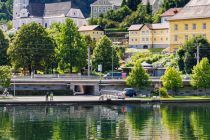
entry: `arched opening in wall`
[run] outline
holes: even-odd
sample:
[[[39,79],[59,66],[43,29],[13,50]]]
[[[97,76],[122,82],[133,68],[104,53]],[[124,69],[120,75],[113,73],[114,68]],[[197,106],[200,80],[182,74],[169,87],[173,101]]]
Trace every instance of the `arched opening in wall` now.
[[[143,49],[148,49],[148,47],[149,46],[145,45],[144,44]]]
[[[95,86],[91,86],[81,85],[76,85],[74,88],[74,90],[77,96],[78,95],[94,95],[95,90]]]

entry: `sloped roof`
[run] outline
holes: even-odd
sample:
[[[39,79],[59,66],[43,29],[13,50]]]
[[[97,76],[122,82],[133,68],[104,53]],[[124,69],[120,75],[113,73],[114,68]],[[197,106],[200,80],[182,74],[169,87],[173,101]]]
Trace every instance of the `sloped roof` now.
[[[137,31],[141,29],[144,25],[145,24],[138,24],[134,25],[131,25],[128,30],[131,31]]]
[[[149,29],[154,30],[167,29],[169,29],[169,23],[158,23],[156,24],[145,24],[145,27],[146,25]]]
[[[91,4],[92,5],[111,5],[120,6],[122,4],[122,0],[97,0],[97,1]]]
[[[170,8],[170,9],[166,11],[162,14],[161,13],[161,17],[173,16],[179,12],[180,12],[182,8]]]
[[[168,20],[173,20],[190,19],[205,18],[209,18],[210,16],[210,0],[191,0],[180,12]]]
[[[60,3],[55,3],[45,4],[45,7],[44,16],[56,16],[65,15],[70,11],[71,7],[71,2],[58,2]]]
[[[78,31],[94,31],[92,30],[101,31],[105,31],[102,29],[103,28],[98,25],[91,25],[89,26],[81,26]]]

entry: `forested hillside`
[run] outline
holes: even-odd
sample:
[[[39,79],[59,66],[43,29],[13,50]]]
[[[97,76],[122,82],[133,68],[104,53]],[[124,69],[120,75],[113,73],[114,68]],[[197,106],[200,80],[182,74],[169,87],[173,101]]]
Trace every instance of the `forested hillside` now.
[[[12,18],[12,6],[13,0],[0,0],[0,20],[1,22],[9,20],[13,19]]]
[[[141,3],[141,0],[123,0],[121,7],[122,8],[120,8],[116,10],[111,10],[106,13],[102,15],[98,18],[93,18],[89,20],[89,23],[92,24],[96,24],[100,25],[105,28],[113,28],[124,29],[128,27],[133,24],[153,23],[159,23],[160,21],[160,15],[164,12],[170,8],[179,7],[183,7],[191,0],[163,0],[163,3],[159,10],[157,12],[153,13],[151,7],[149,3],[145,6],[144,7]]]

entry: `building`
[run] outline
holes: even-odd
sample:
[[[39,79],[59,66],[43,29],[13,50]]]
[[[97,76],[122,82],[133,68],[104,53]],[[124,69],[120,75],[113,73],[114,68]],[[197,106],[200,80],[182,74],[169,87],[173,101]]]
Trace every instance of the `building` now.
[[[13,26],[15,29],[19,29],[23,24],[27,24],[31,22],[36,22],[44,26],[45,27],[49,27],[52,23],[59,22],[64,22],[66,18],[70,18],[74,20],[75,24],[79,27],[87,24],[87,22],[83,14],[80,9],[76,8],[72,3],[71,1],[64,2],[48,3],[30,3],[29,0],[14,0],[13,7]]]
[[[162,4],[162,0],[142,0],[142,4],[146,6],[148,3],[148,1],[151,6],[153,13],[157,11],[160,7]]]
[[[161,15],[161,23],[168,23],[168,20],[179,12],[180,12],[182,8],[171,8],[162,14]]]
[[[120,7],[122,3],[122,0],[97,0],[97,1],[91,4],[91,17],[96,18],[100,16],[102,14],[103,14],[112,9],[116,9]]]
[[[170,52],[176,51],[179,47],[185,43],[185,41],[189,40],[189,39],[199,35],[201,35],[205,37],[210,41],[210,29],[209,31],[210,25],[210,0],[191,0],[180,12],[171,18],[169,19],[170,25]]]
[[[145,24],[133,25],[128,29],[129,31],[129,46],[133,48],[149,49],[152,48],[168,48],[169,46],[169,41],[170,43],[169,36],[169,24],[167,23],[161,23],[157,24]]]
[[[104,35],[104,29],[98,25],[92,25],[88,26],[81,26],[78,31],[82,34],[85,35],[89,35],[93,40],[97,40],[103,37]]]

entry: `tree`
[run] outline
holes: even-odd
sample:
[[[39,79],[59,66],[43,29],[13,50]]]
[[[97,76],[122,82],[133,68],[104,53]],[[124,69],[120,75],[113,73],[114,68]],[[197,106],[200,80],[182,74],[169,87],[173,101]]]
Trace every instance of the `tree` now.
[[[60,32],[58,36],[60,37],[56,38],[58,47],[57,52],[57,56],[59,60],[59,65],[64,68],[62,69],[69,68],[71,73],[73,72],[73,68],[78,68],[80,71],[87,63],[87,46],[85,42],[85,40],[80,34],[76,25],[75,25],[73,20],[68,18],[65,23],[61,24],[61,27]]]
[[[141,3],[141,0],[127,0],[127,6],[134,11],[137,10],[138,5]]]
[[[149,81],[149,76],[144,69],[143,66],[142,66],[140,61],[137,61],[134,66],[131,72],[127,78],[126,81],[127,85],[136,87],[137,88],[146,87],[144,86],[149,86],[150,82]]]
[[[210,88],[210,66],[208,58],[203,58],[200,62],[200,63],[195,66],[194,67],[192,71],[192,75],[191,76],[192,80],[191,81],[191,85],[196,88],[204,88],[206,92],[207,87],[208,88]]]
[[[149,0],[147,0],[146,10],[147,14],[152,14],[152,8]]]
[[[92,39],[90,35],[86,35],[84,36],[86,44],[90,47],[90,53],[92,56],[93,52],[93,51],[96,46],[96,41]]]
[[[161,78],[161,79],[163,82],[163,86],[168,89],[175,91],[173,92],[175,93],[177,92],[179,88],[181,88],[183,83],[182,81],[181,72],[177,70],[175,70],[177,69],[173,67],[169,67],[166,71],[164,75]]]
[[[103,38],[97,41],[96,46],[93,52],[92,61],[92,65],[95,71],[96,70],[97,70],[98,65],[101,64],[102,64],[103,68],[103,72],[109,71],[112,70],[112,56],[113,58],[113,63],[114,69],[118,68],[119,66],[119,59],[116,53],[116,52],[115,48],[112,48],[112,43],[110,39],[106,36],[103,37]]]
[[[210,45],[207,40],[207,39],[201,36],[197,36],[197,37],[191,39],[185,42],[181,49],[180,48],[177,54],[179,67],[181,71],[182,70],[183,73],[188,73],[188,74],[192,73],[193,66],[194,67],[197,63],[197,56],[196,58],[197,50],[197,46],[199,47],[200,53],[199,55],[201,59],[205,57],[208,57],[206,58],[210,59],[210,51],[209,47]],[[183,69],[183,65],[184,63],[184,67]]]
[[[12,75],[11,72],[11,67],[7,66],[0,66],[0,86],[2,86],[4,88],[8,88],[10,86],[11,82]]]
[[[44,70],[45,68],[45,64],[50,64],[51,60],[48,59],[51,58],[54,53],[55,44],[54,43],[52,39],[52,37],[51,39],[43,26],[38,24],[34,22],[32,23],[25,25],[23,25],[17,33],[11,45],[8,50],[9,57],[11,58],[12,65],[16,68],[24,68],[22,69],[27,70],[31,73],[33,71],[40,70]]]
[[[6,65],[10,62],[9,61],[7,54],[7,50],[9,46],[9,42],[8,39],[6,39],[1,29],[0,31],[0,67],[2,65]]]
[[[123,0],[121,6],[122,7],[127,5],[127,4],[126,0]]]

